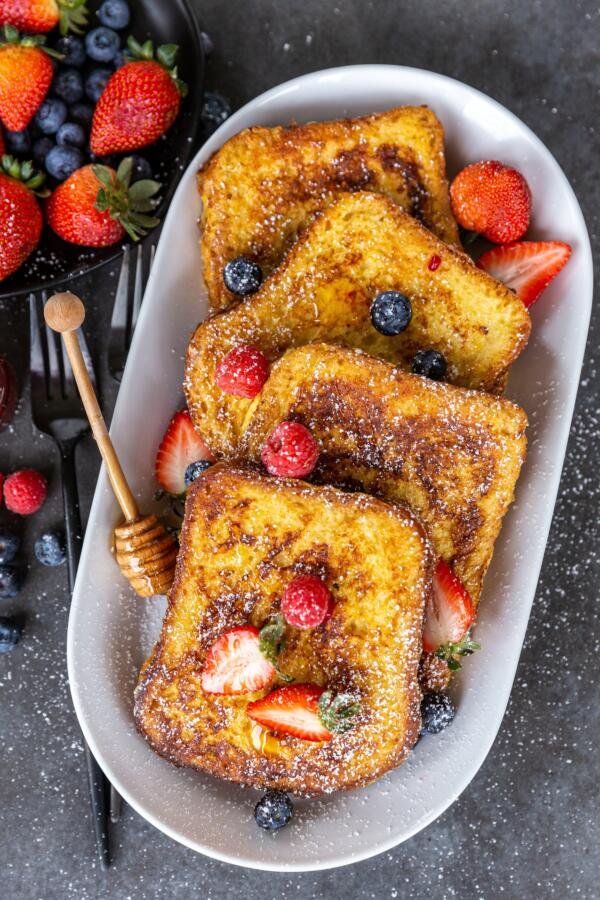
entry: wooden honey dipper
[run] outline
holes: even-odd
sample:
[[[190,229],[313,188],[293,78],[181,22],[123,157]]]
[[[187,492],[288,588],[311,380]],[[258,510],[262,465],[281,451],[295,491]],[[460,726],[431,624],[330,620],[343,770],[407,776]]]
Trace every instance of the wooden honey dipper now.
[[[141,516],[128,484],[106,427],[82,354],[76,332],[85,319],[85,309],[81,300],[69,291],[53,295],[44,306],[44,318],[49,327],[62,335],[84,408],[107,471],[112,488],[125,518],[125,522],[114,529],[115,552],[120,568],[138,595],[144,597],[167,593],[173,581],[177,548],[176,542],[155,515]]]

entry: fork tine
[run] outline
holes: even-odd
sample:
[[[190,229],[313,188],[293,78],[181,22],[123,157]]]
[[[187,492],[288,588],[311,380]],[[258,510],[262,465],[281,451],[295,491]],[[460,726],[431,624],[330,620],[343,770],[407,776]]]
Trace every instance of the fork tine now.
[[[33,375],[39,378],[43,378],[47,389],[47,375],[45,362],[40,334],[39,319],[37,309],[36,297],[34,293],[31,293],[28,298],[29,302],[30,322],[30,370]]]
[[[111,330],[117,328],[125,330],[127,322],[128,293],[130,262],[130,247],[126,245],[124,249],[122,262],[115,297],[111,321]]]
[[[137,248],[135,271],[133,299],[132,314],[129,342],[131,342],[138,318],[142,300],[143,290],[142,247],[140,244]]]
[[[82,354],[90,380],[95,391],[97,390],[96,379],[91,355],[88,347],[83,328],[80,328],[77,333],[78,339]],[[65,353],[65,358],[69,358]]]

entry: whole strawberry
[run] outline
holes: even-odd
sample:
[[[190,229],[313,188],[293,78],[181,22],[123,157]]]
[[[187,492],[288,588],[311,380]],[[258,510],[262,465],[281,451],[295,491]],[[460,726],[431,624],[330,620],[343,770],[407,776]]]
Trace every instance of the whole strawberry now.
[[[128,39],[128,56],[133,58],[119,69],[110,77],[94,111],[90,141],[92,153],[103,155],[136,149],[152,143],[162,136],[174,122],[178,114],[182,97],[188,88],[178,79],[174,63],[178,49],[176,45],[169,44],[159,47],[154,60],[154,48],[151,40],[140,45],[132,38]]]
[[[160,186],[158,182],[148,179],[131,183],[133,161],[130,156],[120,163],[117,171],[106,165],[87,165],[77,170],[65,181],[57,187],[48,200],[46,209],[48,224],[64,240],[83,246],[95,247],[108,246],[120,241],[127,234],[135,241],[158,224],[158,219],[146,214],[155,208],[157,201],[153,198]]]
[[[38,244],[43,226],[43,219],[39,204],[34,192],[41,187],[45,176],[35,172],[30,162],[20,163],[9,156],[3,156],[0,163],[0,282],[6,278],[20,267]]]
[[[51,30],[58,25],[62,34],[66,34],[68,30],[80,32],[80,26],[85,25],[87,21],[87,12],[84,0],[0,0],[0,21],[27,33],[43,33]]]
[[[45,40],[44,36],[27,35],[20,37],[19,32],[8,24],[4,29],[3,38],[0,38],[0,119],[8,131],[22,131],[27,127],[46,96],[53,77],[53,68],[48,51],[41,46]]]
[[[526,180],[517,170],[496,160],[488,160],[475,163],[466,167],[454,178],[450,190],[452,209],[456,220],[464,228],[481,234],[493,243],[502,244],[518,240],[528,229],[530,218],[531,196]]]

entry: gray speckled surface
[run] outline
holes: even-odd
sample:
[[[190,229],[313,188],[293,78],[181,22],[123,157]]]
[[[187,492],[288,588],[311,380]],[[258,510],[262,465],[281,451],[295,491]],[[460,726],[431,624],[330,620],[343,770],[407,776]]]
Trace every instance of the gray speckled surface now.
[[[115,866],[107,875],[98,871],[93,850],[82,747],[69,695],[64,661],[67,612],[66,572],[30,567],[26,588],[17,601],[3,601],[3,610],[23,608],[29,616],[27,635],[17,652],[0,657],[0,841],[2,865],[1,896],[23,900],[66,898],[316,898],[599,897],[600,827],[598,804],[600,717],[596,685],[600,675],[598,625],[598,450],[600,426],[598,363],[599,317],[594,318],[560,494],[539,588],[510,705],[497,741],[480,772],[455,805],[426,830],[392,852],[360,864],[327,873],[286,876],[244,871],[205,859],[172,842],[128,809],[116,830]],[[538,2],[459,2],[329,0],[194,1],[204,26],[216,40],[207,81],[239,105],[270,86],[304,72],[328,66],[362,62],[402,63],[435,70],[459,78],[493,95],[528,123],[555,154],[578,194],[596,248],[598,244],[598,143],[600,14],[596,2]],[[50,476],[52,491],[42,513],[24,524],[25,559],[31,561],[34,536],[42,527],[60,524],[61,508],[56,462],[50,442],[32,435],[26,393],[12,430],[0,434],[0,471],[35,464]],[[9,352],[22,376],[26,370],[26,311],[22,303],[0,303],[0,352]],[[109,317],[112,282],[107,277],[102,294],[84,279],[76,288],[86,297],[96,297],[87,319],[97,360]],[[90,439],[80,446],[79,473],[84,510],[88,506],[99,462]],[[105,410],[109,410],[115,394],[104,369],[100,369]]]

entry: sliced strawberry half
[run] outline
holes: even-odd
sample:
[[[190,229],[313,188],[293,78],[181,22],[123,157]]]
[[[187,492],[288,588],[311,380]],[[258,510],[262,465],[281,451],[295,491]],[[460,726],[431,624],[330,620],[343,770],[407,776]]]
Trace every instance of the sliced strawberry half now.
[[[205,661],[201,678],[202,687],[205,692],[228,695],[254,692],[267,687],[273,680],[276,674],[276,669],[263,654],[259,647],[259,630],[252,626],[239,626],[224,632],[210,648]]]
[[[478,266],[516,292],[526,307],[531,306],[537,299],[550,282],[561,270],[570,258],[572,250],[568,244],[560,241],[530,242],[524,240],[493,248],[479,257]]]
[[[475,608],[471,599],[465,588],[449,566],[441,558],[437,565],[433,580],[433,587],[426,608],[423,635],[423,648],[425,652],[433,652],[448,642],[457,643],[462,639],[475,618]]]
[[[173,417],[158,448],[155,464],[155,475],[162,489],[171,494],[178,496],[186,491],[185,474],[187,468],[191,463],[201,460],[214,462],[214,458],[201,437],[194,429],[188,410],[179,410]]]
[[[262,699],[249,703],[247,709],[248,716],[263,726],[279,733],[286,734],[308,741],[329,741],[333,735],[320,721],[318,702],[323,692],[322,688],[313,684],[293,684],[276,689]]]

